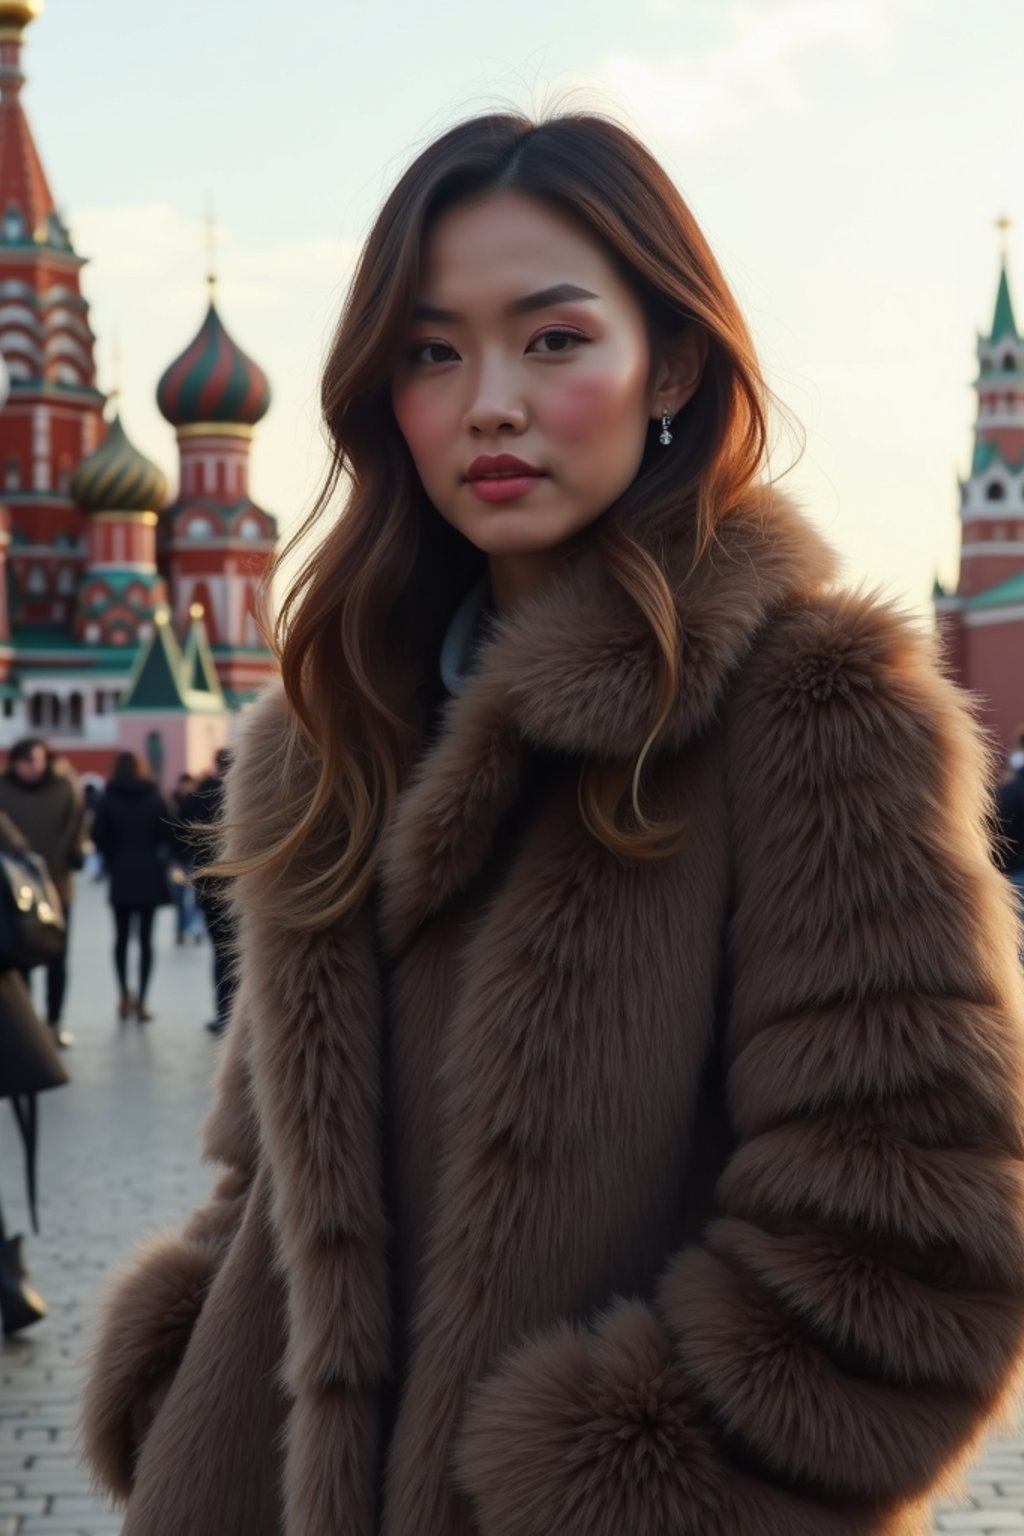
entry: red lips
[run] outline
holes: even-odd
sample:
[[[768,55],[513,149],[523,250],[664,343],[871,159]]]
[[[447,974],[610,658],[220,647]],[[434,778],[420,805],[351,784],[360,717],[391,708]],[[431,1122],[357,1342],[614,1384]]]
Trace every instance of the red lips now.
[[[495,456],[482,455],[473,460],[466,472],[466,479],[471,481],[487,477],[494,477],[518,475],[541,476],[543,471],[523,460],[510,454],[502,454]]]

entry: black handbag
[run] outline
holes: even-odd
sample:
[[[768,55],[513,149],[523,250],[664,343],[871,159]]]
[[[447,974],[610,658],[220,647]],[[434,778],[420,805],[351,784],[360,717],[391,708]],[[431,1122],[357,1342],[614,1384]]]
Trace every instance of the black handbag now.
[[[15,969],[23,971],[58,960],[65,952],[67,933],[62,903],[42,857],[26,851],[0,851],[0,971]]]

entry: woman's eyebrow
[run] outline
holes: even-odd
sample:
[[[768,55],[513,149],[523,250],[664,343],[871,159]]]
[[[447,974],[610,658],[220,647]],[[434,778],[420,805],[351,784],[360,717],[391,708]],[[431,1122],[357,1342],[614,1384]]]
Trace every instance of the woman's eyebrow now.
[[[504,312],[506,316],[513,317],[570,301],[593,300],[599,298],[597,294],[571,283],[562,283],[514,300],[507,305]],[[412,311],[412,319],[445,323],[458,323],[465,317],[457,311],[419,302]]]

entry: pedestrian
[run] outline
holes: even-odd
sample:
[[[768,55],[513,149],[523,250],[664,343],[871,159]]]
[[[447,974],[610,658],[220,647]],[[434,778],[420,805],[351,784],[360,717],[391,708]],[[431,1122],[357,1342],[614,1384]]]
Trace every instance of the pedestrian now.
[[[969,1454],[1021,1369],[1024,1334],[1024,1003],[1011,894],[990,859],[985,742],[928,638],[889,604],[839,585],[833,555],[812,522],[767,477],[766,390],[741,313],[698,226],[665,172],[627,131],[601,118],[490,116],[451,128],[406,170],[371,229],[326,366],[322,398],[345,515],[313,515],[311,553],[284,602],[277,632],[282,678],[244,715],[226,787],[223,859],[239,921],[239,981],[206,1148],[227,1172],[181,1236],[150,1243],[111,1293],[86,1396],[84,1434],[95,1474],[127,1505],[123,1536],[323,1536],[337,1532],[413,1536],[926,1536],[931,1494]]]
[[[235,962],[236,924],[224,882],[201,869],[195,881],[197,899],[210,940],[213,956],[214,1017],[206,1025],[207,1031],[218,1037],[224,1033],[228,1023],[237,983]],[[183,825],[190,829],[193,850],[202,865],[209,865],[216,832],[222,819],[226,777],[232,756],[228,747],[217,750],[212,770],[199,784],[193,796],[183,802],[181,812]]]
[[[5,953],[0,968],[0,1101],[9,1100],[24,1140],[29,1211],[34,1230],[38,1230],[36,1211],[36,1152],[38,1132],[37,1096],[68,1081],[53,1034],[36,1014],[29,990],[18,964],[18,955],[6,952],[11,936],[5,933]],[[5,1335],[13,1334],[41,1320],[46,1314],[46,1304],[29,1278],[21,1235],[7,1233],[0,1189],[0,1326]],[[29,846],[9,817],[0,812],[0,854],[23,854]]]
[[[109,882],[109,899],[113,909],[115,928],[114,966],[119,986],[118,1014],[121,1020],[133,1018],[142,1024],[154,1018],[146,1003],[153,966],[153,926],[157,908],[170,902],[167,868],[172,838],[171,813],[152,780],[145,775],[139,757],[126,751],[117,754],[111,776],[97,806],[91,835],[103,858]],[[129,983],[129,951],[133,931],[138,943],[138,985],[134,990]]]
[[[184,773],[179,776],[170,798],[173,857],[170,874],[175,911],[175,939],[178,946],[184,945],[190,938],[195,944],[201,942],[204,929],[203,917],[197,901],[193,876],[195,864],[195,847],[191,827],[191,820],[197,780],[190,774]]]
[[[1017,893],[1021,909],[1024,914],[1024,727],[1015,735],[1015,746],[1009,757],[1009,776],[998,788],[996,805],[998,828],[1000,835],[997,845],[997,859]]]
[[[56,772],[46,742],[38,737],[24,737],[10,748],[7,770],[0,776],[0,811],[7,815],[25,838],[30,848],[44,859],[60,896],[69,933],[74,892],[73,872],[81,869],[84,861],[84,801],[72,769],[66,763]],[[68,979],[67,953],[46,967],[45,998],[47,1021],[60,1047],[72,1046],[74,1037],[62,1024]]]

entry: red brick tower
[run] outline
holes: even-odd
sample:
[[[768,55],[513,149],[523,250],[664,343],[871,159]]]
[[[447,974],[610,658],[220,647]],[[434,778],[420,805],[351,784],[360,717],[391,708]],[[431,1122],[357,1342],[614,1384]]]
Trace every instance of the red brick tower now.
[[[96,387],[92,333],[78,278],[85,261],[76,255],[55,204],[21,103],[23,30],[41,10],[40,0],[0,0],[0,348],[11,376],[11,397],[0,418],[0,495],[9,510],[12,531],[8,559],[12,574],[14,623],[69,623],[83,563],[83,521],[67,490],[73,470],[99,439],[103,397]]]
[[[1002,259],[991,333],[978,338],[979,373],[974,385],[979,396],[971,470],[960,484],[961,550],[957,589],[948,593],[936,582],[934,599],[937,621],[948,657],[961,683],[975,694],[989,725],[1004,744],[1024,721],[1024,341],[1015,322],[1005,255]]]

